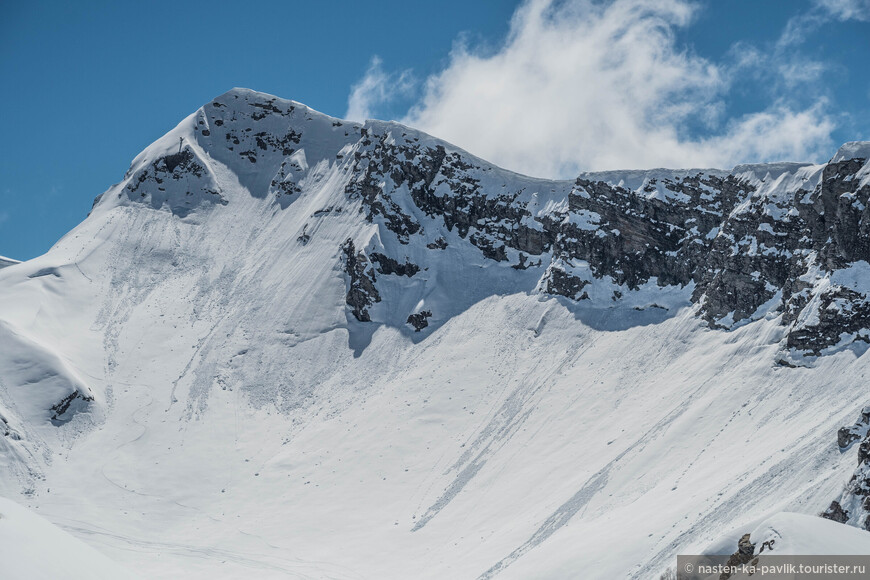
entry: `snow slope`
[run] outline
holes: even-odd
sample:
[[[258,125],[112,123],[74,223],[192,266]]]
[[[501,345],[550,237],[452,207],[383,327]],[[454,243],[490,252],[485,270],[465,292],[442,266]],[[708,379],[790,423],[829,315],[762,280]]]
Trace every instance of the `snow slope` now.
[[[855,279],[826,270],[823,248],[799,254],[794,276],[811,276],[803,286],[764,270],[734,273],[733,261],[748,255],[746,268],[767,268],[766,247],[798,254],[769,240],[806,237],[787,230],[792,202],[824,181],[826,166],[754,166],[728,171],[581,176],[582,182],[551,182],[518,176],[404,126],[378,122],[355,124],[324,116],[298,103],[236,88],[199,110],[138,156],[123,179],[99,197],[89,217],[41,257],[0,271],[0,319],[3,339],[46,367],[37,380],[15,376],[17,359],[0,361],[0,410],[18,435],[2,437],[0,490],[145,577],[226,578],[653,578],[673,563],[676,553],[693,553],[735,529],[751,532],[758,518],[786,511],[818,515],[839,495],[855,468],[857,448],[840,451],[836,435],[868,402],[862,329],[850,329],[822,354],[810,352],[832,329],[825,296]],[[664,281],[659,274],[708,252],[718,255],[707,279],[690,269]],[[49,412],[56,396],[77,391],[81,404],[55,426]],[[726,238],[751,216],[768,216],[756,239]],[[806,316],[787,322],[786,293],[794,291],[790,307]],[[647,255],[632,235],[648,244],[674,244]],[[695,215],[695,230],[670,208]],[[612,214],[599,200],[628,204]],[[749,289],[730,303],[735,283]],[[33,390],[25,405],[18,393]]]
[[[764,542],[771,542],[771,553],[777,555],[870,555],[870,535],[851,526],[846,526],[820,518],[794,513],[782,512],[759,522],[750,533],[750,540],[757,545],[759,551]],[[733,534],[719,543],[709,546],[703,553],[722,554],[734,549],[741,535]]]
[[[136,578],[134,574],[113,562],[80,540],[61,530],[49,522],[8,499],[0,498],[0,559],[3,577],[12,579],[51,580],[62,578],[70,580],[115,580]]]

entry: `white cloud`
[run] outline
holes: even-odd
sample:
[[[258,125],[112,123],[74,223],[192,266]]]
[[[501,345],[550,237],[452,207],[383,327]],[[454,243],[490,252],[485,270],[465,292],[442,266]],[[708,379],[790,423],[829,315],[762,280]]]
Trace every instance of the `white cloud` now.
[[[870,21],[870,0],[815,0],[815,4],[827,12],[835,18],[842,21],[849,20]]]
[[[529,0],[515,13],[506,43],[494,53],[480,54],[464,46],[456,46],[445,69],[427,80],[422,97],[402,122],[415,126],[508,168],[535,175],[570,177],[580,170],[595,169],[667,167],[729,167],[739,162],[783,159],[810,160],[829,152],[833,121],[825,114],[824,99],[803,110],[795,110],[782,100],[765,110],[722,124],[723,99],[729,88],[732,72],[758,58],[749,51],[732,71],[678,47],[674,37],[676,28],[690,25],[696,6],[688,0],[616,0],[607,4],[590,0]],[[818,73],[789,62],[781,72],[799,81]],[[688,126],[705,127],[709,136],[690,137]]]
[[[374,117],[373,112],[377,106],[388,103],[394,99],[408,94],[413,88],[414,82],[410,71],[405,71],[399,74],[384,72],[380,58],[376,56],[371,59],[370,65],[363,79],[352,87],[348,100],[348,108],[343,118],[355,121],[362,121]]]
[[[691,23],[697,6],[690,0],[528,0],[514,13],[509,34],[501,48],[484,53],[460,44],[455,47],[445,68],[425,82],[422,95],[403,121],[505,167],[531,175],[571,177],[581,170],[661,167],[729,167],[745,161],[821,159],[830,152],[833,123],[822,97],[809,107],[796,107],[784,99],[775,99],[766,110],[723,122],[727,94],[736,78],[770,58],[749,46],[731,65],[716,64],[677,46],[674,31]],[[408,92],[410,74],[387,75],[376,58],[363,80],[354,86],[348,102],[348,118],[361,119],[371,115],[372,107],[391,98],[395,91]],[[818,68],[800,68],[800,63],[789,61],[777,65],[787,87],[818,74]],[[704,136],[692,136],[689,126]]]
[[[806,37],[822,26],[834,20],[841,21],[855,20],[859,21],[870,22],[870,0],[813,0],[810,9],[789,19],[785,28],[777,44],[777,49],[786,49],[803,42]]]

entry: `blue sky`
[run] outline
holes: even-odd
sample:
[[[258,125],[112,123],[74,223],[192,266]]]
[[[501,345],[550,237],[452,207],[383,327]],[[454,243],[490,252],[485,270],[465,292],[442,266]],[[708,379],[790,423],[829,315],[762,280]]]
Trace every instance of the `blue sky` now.
[[[121,177],[136,154],[209,99],[237,85],[297,100],[335,116],[390,118],[410,123],[511,169],[539,175],[569,177],[579,170],[684,165],[722,166],[748,160],[826,160],[842,141],[870,139],[870,0],[729,1],[691,0],[573,0],[397,2],[261,2],[246,5],[224,2],[5,2],[0,27],[0,106],[3,112],[0,168],[0,254],[24,260],[40,254],[85,217],[95,196]]]

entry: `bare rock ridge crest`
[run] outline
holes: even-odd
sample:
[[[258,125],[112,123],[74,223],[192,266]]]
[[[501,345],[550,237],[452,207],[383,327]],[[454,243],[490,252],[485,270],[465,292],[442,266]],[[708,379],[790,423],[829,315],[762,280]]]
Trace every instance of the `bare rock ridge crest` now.
[[[313,219],[348,208],[378,227],[379,236],[364,248],[350,240],[335,249],[346,273],[348,311],[360,322],[384,322],[372,310],[392,310],[398,305],[383,303],[379,287],[393,277],[415,278],[428,268],[428,257],[444,251],[448,245],[442,230],[477,249],[480,259],[534,274],[535,288],[527,288],[528,275],[516,277],[516,288],[606,307],[668,307],[664,304],[633,304],[629,297],[644,287],[657,291],[682,290],[710,327],[727,329],[764,316],[779,315],[786,329],[780,364],[802,364],[805,355],[818,356],[845,348],[865,348],[870,340],[870,307],[862,277],[870,274],[869,143],[846,143],[826,165],[780,163],[738,166],[731,170],[663,170],[587,173],[570,182],[532,179],[504,171],[444,142],[395,123],[370,121],[363,125],[332,119],[295,102],[236,88],[201,108],[191,119],[195,130],[174,152],[137,158],[118,197],[185,217],[194,212],[234,210],[209,170],[211,157],[233,168],[252,196],[273,199],[276,206],[289,212],[302,182],[317,177],[309,159],[312,141],[320,149],[318,162],[341,166],[347,207],[325,207]],[[401,313],[408,326],[418,332],[451,314],[422,308]]]

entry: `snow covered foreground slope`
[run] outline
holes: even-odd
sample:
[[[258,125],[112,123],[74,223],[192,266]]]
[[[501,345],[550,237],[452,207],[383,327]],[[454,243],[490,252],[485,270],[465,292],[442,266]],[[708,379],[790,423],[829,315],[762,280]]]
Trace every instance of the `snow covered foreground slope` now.
[[[59,529],[49,522],[8,499],[0,498],[0,557],[3,578],[37,580],[54,580],[60,578],[68,580],[116,580],[137,578],[133,573],[114,563],[82,541]]]
[[[0,322],[29,360],[51,361],[40,381],[21,379],[7,360],[0,371],[0,411],[8,428],[0,443],[0,495],[14,497],[114,559],[150,577],[301,578],[654,578],[675,560],[780,511],[820,514],[865,528],[864,488],[849,481],[866,467],[865,428],[843,447],[837,429],[855,423],[868,403],[866,346],[870,336],[870,245],[867,241],[870,145],[848,143],[827,165],[771,164],[720,170],[614,171],[558,182],[527,178],[497,168],[445,143],[395,123],[348,123],[268,95],[235,89],[209,103],[140,154],[122,180],[99,197],[90,216],[43,257],[0,270]],[[80,393],[59,422],[51,411],[73,392]]]

